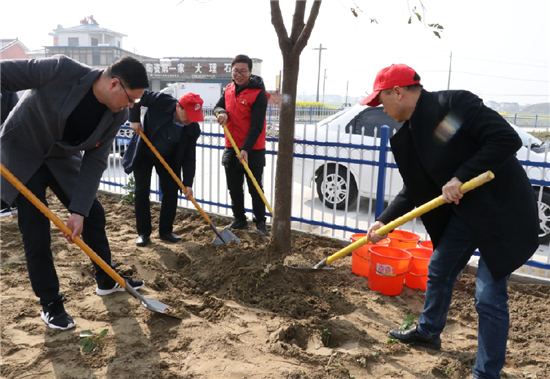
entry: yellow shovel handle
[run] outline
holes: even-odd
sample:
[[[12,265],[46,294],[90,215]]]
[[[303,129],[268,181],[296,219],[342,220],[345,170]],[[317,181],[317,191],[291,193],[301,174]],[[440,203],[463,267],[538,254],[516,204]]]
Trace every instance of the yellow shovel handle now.
[[[249,168],[247,163],[243,160],[240,160],[254,185],[272,216],[273,218],[274,214],[273,209],[272,209],[264,195],[264,194],[256,180],[253,174]],[[224,123],[223,127],[226,134],[231,143],[232,146],[237,154],[240,155],[240,151],[226,125]]]
[[[444,202],[442,194],[440,196],[407,213],[377,230],[375,231],[380,235],[384,235],[409,221],[426,213],[446,203]],[[464,183],[460,188],[460,192],[464,194],[469,191],[486,183],[493,179],[494,175],[490,170]],[[328,265],[334,261],[346,255],[369,242],[367,236],[366,236],[349,245],[345,248],[327,258],[325,263]]]
[[[208,224],[208,226],[212,224],[210,219],[206,213],[202,209],[193,197],[187,193],[187,189],[186,188],[179,178],[153,145],[148,138],[144,134],[143,130],[139,129],[139,135],[148,146],[162,164],[177,183],[180,187],[185,195],[194,205]]]
[[[16,188],[65,234],[72,236],[72,231],[43,203],[21,182],[2,164],[0,164],[0,170],[2,175]],[[79,247],[97,264],[112,278],[122,287],[126,290],[126,281],[117,273],[83,241],[80,237],[77,237],[73,239],[74,243]]]

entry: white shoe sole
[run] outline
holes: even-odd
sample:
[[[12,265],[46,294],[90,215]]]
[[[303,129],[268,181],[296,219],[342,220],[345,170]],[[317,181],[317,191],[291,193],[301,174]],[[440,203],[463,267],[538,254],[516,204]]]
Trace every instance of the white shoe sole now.
[[[68,326],[67,327],[63,327],[52,324],[48,321],[48,318],[46,314],[42,311],[41,315],[41,319],[45,322],[48,327],[53,329],[66,330],[73,328],[77,325],[76,324],[75,322],[68,324]]]

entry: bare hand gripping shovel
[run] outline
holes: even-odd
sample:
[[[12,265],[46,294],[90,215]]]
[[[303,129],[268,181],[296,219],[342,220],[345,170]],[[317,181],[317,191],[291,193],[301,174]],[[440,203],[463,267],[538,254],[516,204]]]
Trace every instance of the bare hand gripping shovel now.
[[[194,205],[208,224],[216,234],[216,237],[213,242],[214,245],[220,245],[229,242],[233,240],[237,243],[241,242],[239,238],[226,228],[219,232],[206,213],[202,209],[193,197],[187,194],[187,190],[179,178],[174,172],[171,168],[152,144],[140,128],[139,133],[140,136],[163,165],[180,187],[185,195]]]
[[[389,232],[411,220],[424,214],[444,204],[443,196],[442,195],[409,212],[384,226],[375,231],[380,235],[384,235]],[[343,249],[319,262],[314,267],[302,266],[288,266],[291,268],[305,270],[333,270],[333,267],[326,267],[333,262],[345,256],[360,247],[368,243],[370,241],[366,236],[349,245]],[[463,194],[475,188],[480,186],[493,179],[494,175],[490,170],[461,185],[460,192]]]
[[[173,317],[177,317],[169,311],[171,307],[156,300],[149,299],[142,296],[134,289],[100,257],[78,236],[72,240],[97,264],[113,279],[132,296],[138,300],[146,308],[152,311],[168,315]],[[30,201],[64,233],[72,236],[72,231],[45,205],[0,162],[0,170],[2,175]]]

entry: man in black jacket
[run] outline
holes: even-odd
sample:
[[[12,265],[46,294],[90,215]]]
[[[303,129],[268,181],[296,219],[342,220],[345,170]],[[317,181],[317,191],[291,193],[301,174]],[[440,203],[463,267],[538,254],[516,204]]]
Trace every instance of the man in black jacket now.
[[[149,140],[175,173],[180,176],[183,171],[183,182],[189,195],[193,195],[192,185],[195,174],[196,152],[196,142],[200,134],[200,127],[198,122],[204,120],[202,110],[203,101],[198,94],[188,93],[177,100],[168,94],[157,92],[145,91],[138,106],[131,109],[129,121],[135,133],[130,142],[122,162],[126,173],[134,172],[135,182],[135,207],[138,238],[135,245],[142,247],[148,245],[151,232],[150,191],[152,169],[154,166],[159,177],[162,196],[159,223],[159,233],[160,239],[170,242],[178,242],[182,238],[173,233],[173,224],[176,214],[177,204],[178,184],[138,134],[138,130],[143,130]],[[144,118],[144,128],[142,129],[140,116],[140,106],[148,108]]]
[[[391,139],[392,150],[405,186],[369,230],[369,237],[374,243],[384,237],[374,232],[392,220],[442,194],[447,204],[425,214],[422,220],[433,242],[434,250],[428,269],[428,281],[423,312],[416,327],[408,330],[390,330],[390,336],[404,343],[418,345],[433,349],[441,349],[440,335],[445,326],[456,279],[478,247],[481,255],[476,280],[475,304],[479,319],[478,336],[478,351],[473,373],[475,379],[498,379],[504,364],[509,325],[507,282],[511,273],[527,261],[538,246],[538,217],[535,196],[525,171],[514,155],[521,146],[521,140],[511,126],[497,113],[485,106],[480,98],[467,91],[428,92],[422,88],[418,74],[411,68],[401,63],[380,70],[375,80],[373,92],[361,103],[373,106],[383,104],[385,112],[396,121],[405,123]],[[496,178],[464,196],[459,191],[461,184],[490,169]]]

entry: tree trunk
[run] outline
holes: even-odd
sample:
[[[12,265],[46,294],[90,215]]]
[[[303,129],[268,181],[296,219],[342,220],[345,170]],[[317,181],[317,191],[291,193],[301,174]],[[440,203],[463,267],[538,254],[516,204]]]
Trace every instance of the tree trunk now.
[[[319,12],[321,0],[314,0],[307,23],[304,23],[305,8],[307,0],[296,0],[292,24],[291,34],[289,37],[283,21],[278,0],[271,0],[271,6],[272,22],[278,37],[283,59],[283,75],[282,100],[279,127],[279,141],[275,182],[275,193],[274,216],[272,229],[273,233],[272,243],[282,252],[288,252],[291,248],[291,217],[292,195],[292,175],[294,140],[296,99],[300,56],[307,43]]]
[[[276,185],[275,192],[275,216],[273,222],[273,239],[280,251],[290,251],[291,247],[291,219],[293,160],[295,121],[295,111],[296,105],[295,101],[297,92],[297,82],[299,70],[299,56],[291,55],[283,58],[283,78],[285,78],[282,89],[282,102],[280,115],[279,138],[276,173],[275,180]]]

